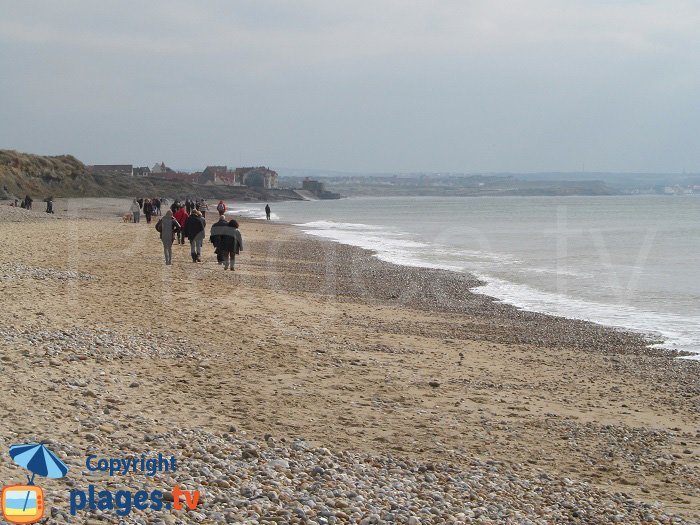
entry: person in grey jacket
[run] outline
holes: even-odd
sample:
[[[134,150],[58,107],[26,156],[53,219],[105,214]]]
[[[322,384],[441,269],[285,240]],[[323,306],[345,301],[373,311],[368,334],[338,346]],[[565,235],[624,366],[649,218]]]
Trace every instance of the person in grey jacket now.
[[[133,216],[133,221],[134,223],[138,223],[140,219],[140,211],[141,209],[136,199],[134,199],[131,206],[130,207],[130,211],[132,212]]]
[[[159,220],[155,228],[160,231],[160,236],[163,246],[166,265],[172,265],[172,246],[174,241],[175,235],[180,229],[178,222],[173,217],[172,211],[168,210],[163,218]]]

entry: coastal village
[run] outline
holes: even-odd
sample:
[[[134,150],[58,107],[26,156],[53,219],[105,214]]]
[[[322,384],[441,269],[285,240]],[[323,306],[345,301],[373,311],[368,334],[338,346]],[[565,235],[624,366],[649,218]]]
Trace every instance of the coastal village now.
[[[232,169],[225,165],[207,166],[202,172],[188,172],[175,170],[167,166],[164,162],[154,164],[152,168],[146,167],[136,167],[130,164],[118,165],[94,165],[87,167],[92,173],[107,175],[120,175],[138,177],[154,177],[171,180],[176,180],[188,183],[235,186],[244,186],[268,189],[278,188],[278,173],[266,167],[243,167]]]
[[[279,190],[280,196],[290,198],[298,198],[306,200],[327,199],[338,199],[342,195],[327,190],[324,183],[307,177],[302,182],[301,188],[280,188],[278,173],[266,166],[229,168],[225,165],[215,165],[207,166],[202,172],[191,172],[175,170],[167,166],[163,161],[150,168],[148,166],[136,167],[130,164],[94,165],[88,166],[88,171],[97,175],[119,175],[127,177],[156,178],[186,183],[213,186],[244,187],[262,190]]]

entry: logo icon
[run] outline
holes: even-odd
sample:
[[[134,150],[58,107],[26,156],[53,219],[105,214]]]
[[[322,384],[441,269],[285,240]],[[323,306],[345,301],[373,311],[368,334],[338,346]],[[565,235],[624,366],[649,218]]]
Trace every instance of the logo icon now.
[[[33,485],[14,485],[5,487],[2,489],[2,510],[4,518],[11,523],[24,524],[33,523],[40,520],[43,516],[44,510],[43,491],[40,487]]]
[[[27,483],[23,485],[15,485],[4,487],[0,497],[0,503],[3,516],[5,520],[11,523],[22,524],[34,523],[42,519],[44,512],[44,497],[42,488],[33,484],[36,475],[52,478],[61,478],[67,474],[68,468],[58,457],[42,444],[22,444],[10,446],[10,455],[15,463],[30,471],[32,475],[27,477]]]

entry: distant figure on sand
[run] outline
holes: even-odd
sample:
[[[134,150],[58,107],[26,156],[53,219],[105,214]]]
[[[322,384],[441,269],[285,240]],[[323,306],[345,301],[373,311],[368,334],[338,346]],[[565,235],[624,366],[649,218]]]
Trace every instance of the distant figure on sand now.
[[[26,195],[24,201],[24,208],[27,209],[32,209],[32,202],[33,202],[32,198],[28,195]]]
[[[220,215],[224,215],[226,211],[226,206],[225,204],[221,199],[217,205],[217,210],[219,214]]]
[[[134,199],[130,207],[130,211],[132,212],[133,216],[133,221],[134,223],[138,223],[140,219],[140,207],[137,200],[135,199]]]
[[[156,230],[160,231],[160,236],[163,246],[166,265],[172,265],[172,245],[174,241],[175,233],[179,232],[180,228],[178,223],[174,218],[171,210],[166,212],[165,216],[160,219],[156,225]]]
[[[51,214],[53,214],[54,213],[53,208],[53,199],[52,197],[48,197],[45,202],[46,202],[46,213]]]
[[[178,240],[178,244],[185,244],[185,238],[183,229],[186,221],[189,216],[184,206],[180,206],[177,210],[173,215],[177,221],[180,228],[177,235]]]
[[[205,228],[206,224],[205,220],[197,209],[193,209],[191,213],[185,222],[184,229],[184,235],[190,240],[192,262],[201,262],[201,254],[202,244],[205,234]]]
[[[268,203],[265,207],[266,219],[269,220],[271,219],[271,209]]]

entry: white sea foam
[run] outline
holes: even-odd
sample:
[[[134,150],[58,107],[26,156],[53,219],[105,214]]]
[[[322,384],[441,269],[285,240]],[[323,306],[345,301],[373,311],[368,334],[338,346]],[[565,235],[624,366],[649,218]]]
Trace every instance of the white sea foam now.
[[[558,275],[574,278],[591,277],[590,273],[558,268],[529,267],[512,255],[433,244],[415,240],[406,232],[387,227],[357,223],[325,221],[313,221],[299,224],[304,232],[340,243],[372,250],[380,260],[400,265],[471,272],[486,284],[473,289],[475,293],[484,294],[522,309],[574,319],[579,319],[658,336],[664,340],[661,347],[698,353],[688,358],[700,359],[700,319],[688,316],[645,310],[622,304],[608,304],[576,298],[568,295],[543,291],[525,284],[519,284],[490,275],[485,269],[502,269],[519,274],[550,274],[554,277]]]
[[[623,304],[608,304],[578,299],[567,295],[540,291],[528,285],[517,284],[480,273],[473,272],[485,285],[472,289],[472,292],[490,296],[522,309],[574,319],[579,319],[658,336],[665,341],[659,347],[698,353],[692,358],[700,358],[700,348],[696,345],[700,337],[700,325],[698,319],[687,316],[643,310]]]
[[[308,234],[317,236],[343,244],[355,246],[374,251],[377,258],[384,261],[405,266],[422,267],[455,271],[464,271],[468,262],[483,262],[513,264],[518,260],[507,255],[495,254],[477,250],[470,250],[444,247],[411,238],[410,233],[386,227],[356,223],[347,223],[328,221],[314,221],[296,225]]]
[[[356,231],[360,232],[373,231],[383,231],[389,233],[394,233],[401,236],[404,232],[394,232],[386,227],[357,223],[337,222],[320,220],[306,223],[299,225],[309,228],[324,230],[329,230],[341,232],[346,231]]]

